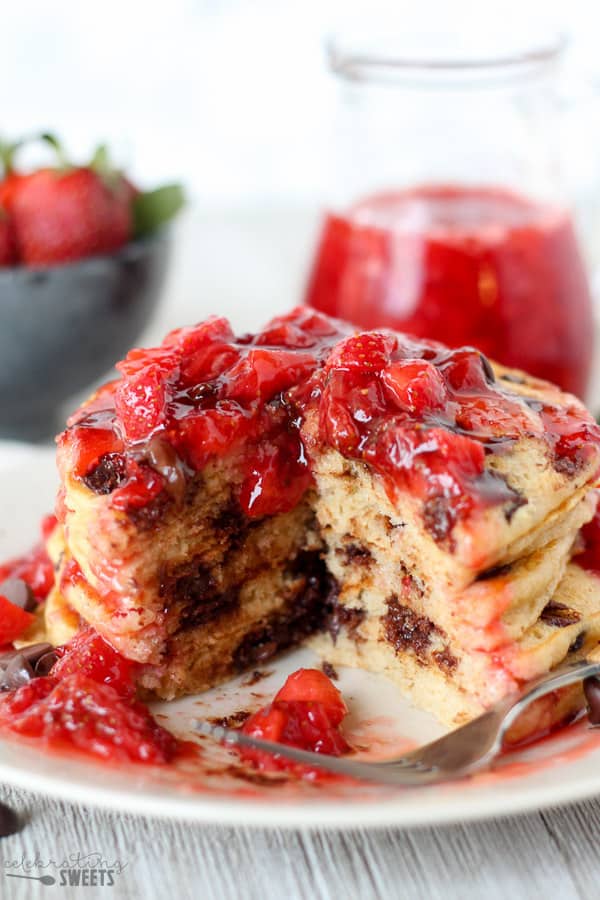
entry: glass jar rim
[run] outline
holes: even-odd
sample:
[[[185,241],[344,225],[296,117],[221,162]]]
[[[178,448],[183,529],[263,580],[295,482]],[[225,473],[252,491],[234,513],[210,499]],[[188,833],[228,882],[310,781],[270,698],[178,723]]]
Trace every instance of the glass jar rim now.
[[[484,53],[478,52],[472,54],[435,51],[419,51],[404,38],[404,44],[399,44],[397,35],[358,34],[351,32],[337,32],[326,37],[325,48],[330,70],[343,79],[356,82],[419,83],[425,86],[463,83],[478,84],[519,79],[545,74],[559,63],[568,45],[568,35],[561,31],[553,31],[537,41]]]

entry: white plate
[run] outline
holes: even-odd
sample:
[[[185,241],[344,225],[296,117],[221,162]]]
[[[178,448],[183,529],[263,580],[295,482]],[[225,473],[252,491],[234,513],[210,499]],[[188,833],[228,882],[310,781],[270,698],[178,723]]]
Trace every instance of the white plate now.
[[[329,826],[349,828],[369,826],[429,824],[496,816],[556,805],[600,793],[600,735],[582,724],[508,760],[505,768],[463,782],[414,790],[372,786],[313,785],[307,782],[266,785],[239,778],[239,766],[232,775],[227,763],[235,760],[207,738],[204,743],[209,773],[151,770],[142,766],[113,767],[44,753],[10,740],[0,740],[0,778],[4,782],[77,802],[132,812],[189,820],[276,826]],[[407,740],[426,741],[442,732],[431,718],[410,708],[387,680],[354,670],[341,670],[339,683],[352,711],[347,724],[356,743],[368,742],[373,752],[384,755],[403,746]],[[52,507],[55,484],[53,453],[12,447],[10,453],[0,452],[0,560],[27,548],[35,539],[39,517]],[[182,736],[188,732],[190,716],[223,716],[240,709],[254,709],[268,701],[287,674],[302,665],[319,665],[309,650],[298,650],[265,667],[271,674],[253,685],[243,684],[244,677],[202,696],[154,706],[155,714],[168,717],[170,726]]]

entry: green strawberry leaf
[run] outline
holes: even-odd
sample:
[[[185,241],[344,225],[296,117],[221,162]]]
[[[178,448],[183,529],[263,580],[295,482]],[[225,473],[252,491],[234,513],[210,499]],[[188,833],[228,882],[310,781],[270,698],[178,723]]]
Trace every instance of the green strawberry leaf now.
[[[136,237],[142,236],[151,233],[173,218],[183,207],[185,200],[184,192],[182,186],[177,184],[173,184],[160,187],[151,191],[141,193],[134,198],[133,205],[134,229]]]
[[[59,139],[54,134],[46,132],[39,135],[39,139],[48,144],[55,152],[60,169],[67,170],[72,167],[70,162],[67,157],[63,146]]]
[[[95,150],[89,165],[89,167],[101,175],[111,172],[113,169],[108,148],[106,144],[100,144]]]

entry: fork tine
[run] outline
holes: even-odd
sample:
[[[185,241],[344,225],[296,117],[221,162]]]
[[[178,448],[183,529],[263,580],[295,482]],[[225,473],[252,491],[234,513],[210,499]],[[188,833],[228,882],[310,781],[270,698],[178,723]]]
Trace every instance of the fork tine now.
[[[433,769],[419,770],[413,765],[406,767],[402,765],[394,766],[381,766],[373,762],[330,756],[303,750],[287,745],[270,742],[250,737],[242,732],[214,725],[204,720],[193,720],[196,730],[226,744],[246,747],[275,755],[283,756],[301,764],[326,770],[339,775],[377,783],[402,786],[418,786],[433,782],[440,776]]]
[[[568,663],[526,684],[521,691],[504,698],[482,715],[443,737],[396,759],[377,761],[365,761],[344,757],[334,757],[302,750],[288,745],[273,743],[253,738],[241,732],[214,725],[204,720],[195,720],[194,724],[197,730],[218,740],[285,757],[302,764],[327,770],[337,774],[385,784],[412,786],[430,784],[464,776],[491,764],[501,747],[505,736],[524,709],[541,697],[553,691],[590,677],[600,675],[600,661],[584,659]]]

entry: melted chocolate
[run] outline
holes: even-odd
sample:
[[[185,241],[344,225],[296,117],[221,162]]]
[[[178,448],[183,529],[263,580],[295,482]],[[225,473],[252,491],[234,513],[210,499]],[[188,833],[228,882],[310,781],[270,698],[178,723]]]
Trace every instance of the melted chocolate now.
[[[566,627],[575,624],[581,620],[581,614],[577,611],[570,608],[564,604],[555,602],[549,602],[543,610],[540,616],[541,620],[547,624],[558,627]]]
[[[250,716],[250,712],[246,710],[240,710],[223,717],[214,717],[207,719],[210,723],[216,726],[227,728],[240,728]]]
[[[337,596],[337,591],[333,589],[330,599],[330,608],[326,618],[326,626],[334,644],[336,643],[340,632],[344,629],[348,637],[355,640],[360,640],[360,636],[357,631],[365,618],[366,614],[365,609],[349,607],[339,602]]]
[[[127,514],[136,527],[141,531],[147,531],[152,530],[163,520],[168,508],[173,504],[173,498],[165,491],[163,491],[143,506],[137,507],[129,506],[127,509]]]
[[[586,631],[581,631],[570,645],[568,649],[568,653],[574,653],[580,650],[584,643],[586,635]]]
[[[433,652],[432,657],[440,669],[447,674],[452,674],[458,665],[458,660],[451,652],[447,646],[444,650]]]
[[[160,583],[159,592],[165,603],[165,611],[175,604],[181,606],[178,631],[187,630],[208,622],[225,612],[234,609],[239,601],[239,586],[234,586],[220,592],[210,570],[203,565],[197,557],[173,573],[163,574]]]
[[[431,498],[424,503],[422,514],[425,528],[435,541],[439,543],[443,542],[450,534],[456,520],[456,514],[451,506],[448,498],[442,495]]]
[[[412,650],[417,657],[421,658],[425,656],[431,642],[432,637],[438,630],[434,624],[426,617],[417,615],[413,610],[400,604],[396,596],[392,595],[387,601],[388,611],[382,619],[385,637],[397,652]]]
[[[82,480],[85,485],[96,494],[105,495],[110,494],[126,481],[127,477],[125,457],[121,453],[112,452],[104,454],[100,457],[97,464],[87,475],[83,476]]]
[[[290,574],[302,573],[301,585],[283,610],[270,614],[265,625],[252,631],[245,636],[233,653],[233,663],[236,669],[241,671],[268,660],[279,650],[285,649],[297,643],[322,627],[328,608],[327,597],[330,590],[330,577],[318,552],[314,551],[303,551],[296,559],[290,568]]]
[[[495,566],[484,571],[478,574],[476,581],[484,581],[493,579],[507,575],[512,571],[512,564],[506,564]]]
[[[22,579],[13,577],[5,580],[0,584],[0,594],[13,604],[28,612],[34,612],[38,605],[31,587]]]

